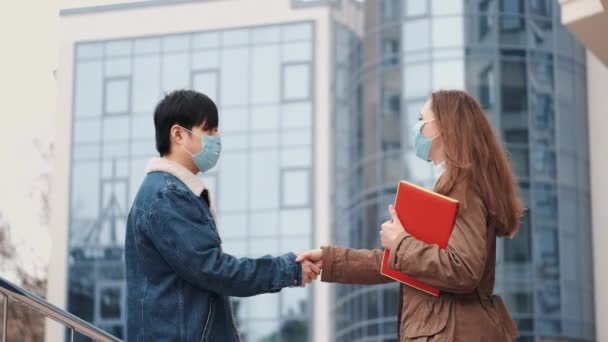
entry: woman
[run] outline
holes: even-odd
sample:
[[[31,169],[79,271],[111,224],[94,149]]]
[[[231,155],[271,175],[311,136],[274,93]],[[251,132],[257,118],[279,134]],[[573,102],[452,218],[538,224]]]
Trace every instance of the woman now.
[[[382,246],[391,250],[389,266],[441,290],[440,296],[436,297],[405,285],[400,286],[399,341],[511,341],[518,336],[518,331],[501,298],[493,294],[495,271],[496,237],[513,237],[517,232],[523,210],[515,179],[504,151],[478,102],[464,91],[435,91],[424,106],[416,130],[415,148],[417,156],[436,165],[443,170],[435,186],[435,191],[459,200],[460,206],[452,235],[446,250],[420,241],[407,233],[407,222],[400,223],[392,206],[388,208],[392,219],[382,224],[381,235]],[[335,247],[323,247],[300,255],[298,260],[322,261],[322,281],[355,284],[379,284],[393,281],[379,274],[383,252],[379,250],[357,250]]]

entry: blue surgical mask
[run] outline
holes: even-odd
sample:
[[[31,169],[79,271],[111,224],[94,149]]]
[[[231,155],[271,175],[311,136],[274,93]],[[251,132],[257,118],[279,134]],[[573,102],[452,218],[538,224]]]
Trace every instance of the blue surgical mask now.
[[[221,151],[221,140],[220,136],[211,136],[207,135],[201,136],[187,129],[182,127],[185,130],[201,138],[201,143],[202,149],[200,152],[193,154],[185,148],[183,149],[191,155],[193,161],[200,171],[200,172],[204,173],[208,171],[214,167],[217,163],[219,159]]]
[[[438,136],[432,138],[428,138],[423,135],[421,131],[425,124],[434,120],[424,121],[420,120],[414,127],[415,141],[415,148],[416,156],[424,160],[424,161],[431,162],[430,157],[430,152],[433,140]]]

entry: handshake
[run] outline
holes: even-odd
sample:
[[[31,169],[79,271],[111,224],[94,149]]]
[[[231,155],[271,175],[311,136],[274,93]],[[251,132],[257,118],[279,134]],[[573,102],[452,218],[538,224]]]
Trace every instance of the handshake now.
[[[300,263],[302,267],[302,288],[309,284],[317,278],[321,272],[322,266],[322,249],[315,249],[299,254],[297,258],[296,257],[296,262]]]

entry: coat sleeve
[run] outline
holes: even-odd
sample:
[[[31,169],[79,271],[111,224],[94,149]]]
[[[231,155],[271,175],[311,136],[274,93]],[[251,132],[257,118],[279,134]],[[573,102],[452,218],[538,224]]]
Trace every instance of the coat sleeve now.
[[[431,245],[418,240],[407,233],[400,234],[392,246],[389,261],[389,267],[407,274],[419,280],[444,292],[461,293],[470,293],[477,287],[480,281],[485,267],[487,256],[487,227],[485,207],[479,198],[471,196],[468,200],[466,208],[462,208],[457,217],[451,238],[446,249],[442,249],[436,245]],[[402,223],[407,231],[407,221]]]
[[[379,284],[392,282],[393,280],[387,277],[383,276],[380,272],[383,254],[382,250],[359,250],[330,246],[322,247],[323,253],[323,267],[321,277],[322,282],[328,282],[348,284]]]
[[[256,259],[246,258],[237,258],[222,251],[219,238],[209,223],[197,212],[196,207],[185,202],[191,200],[187,194],[175,190],[162,192],[151,210],[149,222],[146,226],[145,235],[152,241],[159,253],[178,275],[195,286],[205,290],[228,296],[246,297],[263,293],[278,292],[283,288],[302,285],[302,266],[295,262],[296,256],[292,253],[277,257],[268,256]]]

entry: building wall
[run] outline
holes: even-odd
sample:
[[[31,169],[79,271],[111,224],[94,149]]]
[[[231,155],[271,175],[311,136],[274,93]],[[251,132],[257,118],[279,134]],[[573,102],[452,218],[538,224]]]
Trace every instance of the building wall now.
[[[262,254],[261,247],[271,241],[278,244],[275,252],[286,252],[288,248],[297,248],[301,250],[328,243],[329,237],[329,152],[326,147],[329,143],[329,112],[331,95],[329,91],[329,53],[330,36],[329,9],[324,6],[301,6],[296,2],[274,0],[261,8],[258,2],[250,0],[239,1],[186,2],[176,5],[106,9],[97,7],[73,9],[62,12],[60,56],[58,75],[59,95],[57,121],[57,174],[64,176],[54,178],[54,189],[66,189],[55,193],[52,223],[54,245],[50,276],[49,300],[59,306],[64,308],[68,301],[66,297],[67,290],[68,264],[74,261],[74,254],[68,259],[68,239],[78,235],[79,229],[69,233],[68,226],[76,227],[74,218],[87,213],[87,209],[95,210],[94,206],[88,208],[86,189],[94,189],[99,179],[92,180],[95,171],[89,170],[92,183],[87,185],[86,170],[77,168],[70,161],[72,157],[80,158],[101,153],[107,156],[111,153],[110,142],[103,140],[111,135],[124,139],[123,135],[141,138],[142,143],[131,142],[130,148],[141,152],[139,162],[131,161],[130,172],[136,174],[136,168],[143,168],[145,158],[153,154],[153,143],[149,135],[152,103],[149,99],[137,102],[136,91],[141,91],[153,97],[156,90],[146,88],[146,77],[138,79],[142,87],[136,85],[137,68],[148,68],[150,80],[154,80],[154,74],[160,73],[165,87],[159,90],[169,90],[174,87],[200,87],[207,88],[218,75],[211,71],[214,65],[203,65],[210,62],[203,51],[183,53],[175,51],[161,55],[153,50],[158,41],[162,41],[165,49],[178,49],[186,41],[195,41],[196,33],[219,31],[238,40],[238,31],[223,31],[234,28],[254,28],[260,37],[255,36],[252,30],[245,32],[261,39],[272,39],[273,30],[280,26],[269,27],[268,24],[283,25],[278,32],[289,31],[289,23],[302,23],[312,28],[309,49],[303,48],[306,39],[277,46],[273,51],[289,48],[295,49],[285,54],[288,63],[290,58],[308,58],[305,64],[289,64],[286,69],[277,71],[285,77],[308,77],[315,82],[308,88],[297,88],[295,93],[282,92],[281,108],[261,108],[258,114],[269,120],[259,119],[254,124],[260,125],[273,125],[279,110],[286,110],[285,106],[297,106],[292,97],[303,95],[310,99],[309,111],[315,114],[308,120],[297,116],[304,108],[291,108],[288,113],[297,114],[291,118],[294,125],[307,124],[314,125],[314,130],[304,131],[292,135],[282,134],[275,130],[258,132],[248,131],[245,142],[234,132],[231,138],[228,125],[237,125],[242,122],[228,122],[228,114],[225,121],[227,150],[231,147],[238,149],[237,143],[274,145],[273,139],[289,139],[289,141],[280,140],[279,146],[308,143],[310,167],[309,171],[300,167],[281,173],[285,179],[304,177],[312,181],[309,197],[283,198],[287,205],[301,205],[303,200],[311,206],[312,219],[301,236],[287,233],[280,240],[259,241],[249,244],[228,238],[226,247],[247,255]],[[314,319],[308,315],[307,321],[311,321],[310,340],[323,341],[328,337],[327,286],[318,285],[311,290],[287,290],[282,298],[286,301],[297,292],[313,296]],[[114,126],[108,126],[104,133],[93,125],[87,125],[78,120],[82,107],[86,113],[90,110],[103,110],[112,115],[127,114],[131,130],[126,130],[119,117],[114,117]],[[278,95],[271,89],[282,90],[271,82],[243,88],[245,92],[255,93],[261,100]],[[128,202],[133,195],[136,181],[131,181],[129,186],[119,185],[115,182],[109,182],[106,186],[118,188],[115,192],[123,193],[121,203]],[[63,333],[61,327],[47,326],[47,340],[52,341],[60,340]],[[96,92],[95,87],[108,97],[107,105],[103,105],[86,92]],[[180,68],[180,59],[202,62],[200,66],[189,70]],[[250,47],[245,50],[253,56],[242,61],[253,62],[256,53],[269,53],[268,49]],[[123,172],[119,164],[114,171],[110,162],[107,167],[101,167],[99,172],[118,175]],[[167,64],[176,68],[163,74],[155,63],[168,58]],[[235,89],[221,89],[215,93],[223,100],[223,95],[237,95],[238,85],[234,85]],[[78,193],[84,196],[84,209],[73,207]],[[233,225],[244,216],[250,216],[250,212],[242,212],[231,216]],[[102,82],[87,80],[80,83],[79,74],[106,80]],[[228,104],[220,100],[220,112],[229,112]],[[206,179],[211,184],[221,182],[222,173],[220,164],[218,171],[220,180]],[[222,61],[230,60],[228,53],[223,50]],[[221,218],[223,200],[220,195],[218,201]],[[119,257],[110,268],[120,267]],[[82,139],[90,141],[88,152]],[[310,76],[305,76],[306,65],[310,67]],[[269,327],[277,322],[266,321],[265,327]],[[121,218],[116,218],[116,226],[121,227]],[[133,94],[132,100],[122,97],[126,94]],[[104,63],[95,54],[101,51]],[[149,113],[150,122],[145,121],[145,113]],[[104,65],[94,73],[95,65]],[[233,108],[232,115],[238,114],[238,108]],[[227,163],[232,153],[225,153]],[[298,57],[296,51],[301,51],[304,57]],[[277,213],[269,219],[280,219]],[[109,236],[99,238],[107,243]],[[255,147],[251,152],[260,150],[264,147]],[[263,221],[270,217],[256,217]],[[94,148],[103,145],[103,151]],[[246,17],[235,13],[247,13]],[[121,149],[115,149],[115,153],[121,153]],[[259,300],[271,300],[261,296]],[[220,70],[227,73],[235,70]],[[96,135],[102,138],[93,141]],[[308,188],[296,193],[305,193]],[[192,69],[202,71],[190,73]],[[261,172],[260,177],[269,176]],[[133,78],[123,76],[134,74]],[[137,17],[137,25],[132,24]],[[138,58],[138,48],[142,53]],[[257,108],[247,108],[253,112]],[[225,234],[230,234],[230,230],[225,230]],[[85,278],[75,276],[75,280]],[[199,43],[204,44],[205,40],[201,39]],[[146,71],[138,73],[145,76]],[[259,324],[260,330],[265,324]],[[148,147],[146,141],[152,143]],[[229,202],[224,202],[226,208]]]
[[[604,228],[608,226],[608,213],[605,209],[608,203],[604,194],[608,191],[608,180],[605,175],[608,168],[608,155],[603,147],[608,145],[608,137],[605,132],[608,127],[608,108],[605,95],[608,88],[608,67],[597,59],[592,53],[587,53],[587,62],[589,109],[589,135],[591,178],[592,217],[593,233],[592,231],[593,246],[595,299],[596,337],[597,341],[608,341],[608,294],[605,290],[608,286],[608,275],[605,271],[606,267],[603,261],[608,259],[608,251],[605,247],[608,243],[608,231]]]

